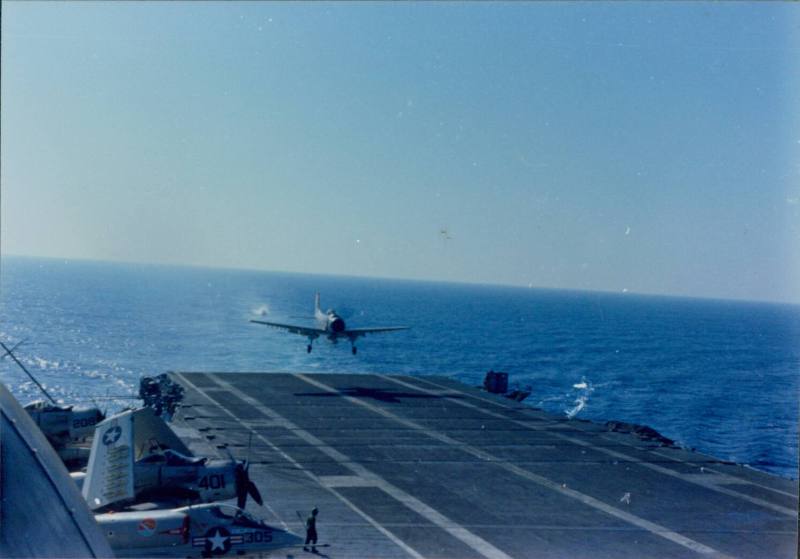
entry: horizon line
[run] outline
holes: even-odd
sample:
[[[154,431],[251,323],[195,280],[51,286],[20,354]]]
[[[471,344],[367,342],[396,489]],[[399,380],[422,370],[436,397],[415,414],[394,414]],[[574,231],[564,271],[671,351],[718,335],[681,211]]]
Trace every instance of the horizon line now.
[[[594,294],[642,297],[651,297],[705,301],[748,303],[793,306],[800,307],[800,301],[792,301],[769,299],[748,299],[731,297],[687,295],[683,294],[645,292],[641,291],[594,289],[571,287],[493,282],[428,278],[395,277],[389,276],[315,272],[273,269],[258,267],[234,266],[222,266],[207,264],[172,262],[158,262],[134,260],[122,260],[64,256],[36,255],[13,253],[4,254],[0,250],[0,260],[9,257],[13,258],[70,261],[94,263],[150,266],[159,267],[195,268],[199,269],[241,271],[319,276],[328,277],[385,280],[411,282],[493,287],[547,291],[559,291]],[[0,275],[3,268],[0,264]]]

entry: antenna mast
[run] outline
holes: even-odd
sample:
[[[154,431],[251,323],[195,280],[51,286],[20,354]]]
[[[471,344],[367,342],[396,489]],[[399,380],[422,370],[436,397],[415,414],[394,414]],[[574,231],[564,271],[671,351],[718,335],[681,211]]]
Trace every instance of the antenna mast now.
[[[14,361],[28,376],[37,386],[45,396],[49,399],[52,404],[57,405],[57,403],[50,395],[45,389],[38,381],[17,358],[13,353],[13,349],[15,349],[19,344],[12,349],[10,349],[2,342],[0,342],[0,346],[7,352],[2,356],[9,355]]]

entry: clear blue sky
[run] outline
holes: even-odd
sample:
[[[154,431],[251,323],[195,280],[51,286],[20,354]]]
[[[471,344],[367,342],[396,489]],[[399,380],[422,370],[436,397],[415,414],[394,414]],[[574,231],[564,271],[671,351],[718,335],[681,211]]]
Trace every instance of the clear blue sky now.
[[[2,253],[185,264],[730,298],[800,302],[800,5],[784,3],[590,3],[340,3],[2,3]]]

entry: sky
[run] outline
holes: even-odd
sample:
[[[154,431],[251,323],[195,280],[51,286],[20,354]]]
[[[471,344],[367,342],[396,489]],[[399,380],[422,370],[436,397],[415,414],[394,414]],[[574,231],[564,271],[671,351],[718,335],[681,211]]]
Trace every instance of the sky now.
[[[800,303],[800,5],[785,3],[314,3],[2,2],[0,246],[1,254],[193,265]]]

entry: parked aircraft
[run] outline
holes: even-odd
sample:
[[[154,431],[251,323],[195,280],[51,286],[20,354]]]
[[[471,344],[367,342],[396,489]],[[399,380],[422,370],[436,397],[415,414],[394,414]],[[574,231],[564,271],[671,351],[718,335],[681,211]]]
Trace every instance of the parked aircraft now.
[[[83,495],[92,510],[97,511],[112,509],[138,502],[149,502],[165,504],[208,502],[236,497],[238,506],[244,508],[248,494],[261,506],[263,502],[260,493],[249,477],[249,462],[233,459],[213,459],[193,456],[191,452],[159,416],[155,415],[151,407],[122,412],[97,425],[85,479],[76,479],[82,486]]]
[[[51,442],[63,443],[84,441],[93,435],[96,424],[105,419],[105,415],[96,407],[77,407],[70,405],[63,405],[48,403],[43,400],[37,400],[25,405],[24,408]]]
[[[135,511],[99,514],[94,517],[105,534],[117,557],[157,557],[161,556],[206,557],[228,554],[237,555],[260,553],[286,547],[299,546],[304,541],[295,534],[270,526],[237,507],[217,503],[191,506],[169,510]]]
[[[347,328],[345,320],[332,309],[323,312],[320,307],[320,295],[316,292],[315,301],[315,312],[314,317],[317,327],[311,327],[256,320],[251,320],[250,322],[266,325],[286,330],[293,333],[308,337],[307,353],[311,353],[314,340],[321,336],[326,338],[336,344],[340,338],[346,338],[350,343],[353,356],[358,352],[355,343],[357,338],[369,334],[403,330],[409,327],[391,327]]]
[[[13,348],[9,348],[1,341],[0,345],[5,351],[2,357],[9,356],[22,370],[40,390],[47,400],[37,400],[27,404],[23,407],[43,433],[64,462],[82,461],[84,465],[88,455],[88,449],[80,444],[92,436],[96,424],[106,418],[105,414],[96,407],[65,405],[60,404],[48,393],[44,387],[16,356],[13,351],[21,344],[16,344]]]

